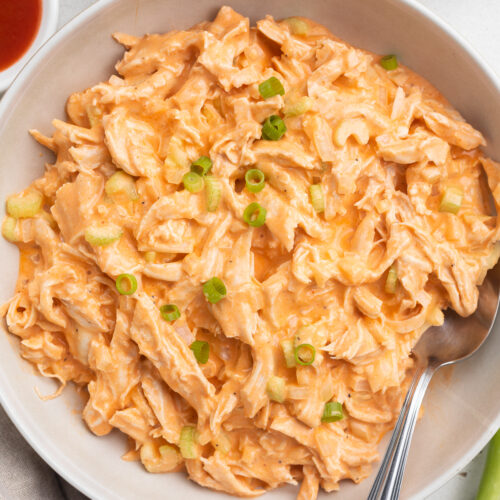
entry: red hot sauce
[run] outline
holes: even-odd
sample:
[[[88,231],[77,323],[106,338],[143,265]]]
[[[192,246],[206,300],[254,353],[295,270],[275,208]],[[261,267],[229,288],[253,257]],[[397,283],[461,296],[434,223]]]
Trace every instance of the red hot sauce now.
[[[21,58],[31,45],[35,38],[39,28],[42,15],[42,9],[41,0],[0,0],[0,71],[5,70]]]

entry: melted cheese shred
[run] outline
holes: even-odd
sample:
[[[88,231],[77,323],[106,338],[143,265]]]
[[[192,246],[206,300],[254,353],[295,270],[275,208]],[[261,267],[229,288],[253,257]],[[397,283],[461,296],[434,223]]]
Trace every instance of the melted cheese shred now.
[[[137,37],[114,34],[127,51],[109,80],[68,98],[68,121],[55,120],[52,138],[32,130],[33,137],[56,153],[56,160],[30,188],[44,195],[43,210],[30,217],[9,220],[10,239],[16,239],[22,254],[16,295],[2,309],[9,331],[21,338],[21,354],[44,375],[84,387],[89,396],[82,415],[90,430],[101,437],[117,427],[134,443],[125,458],[141,460],[148,471],[157,473],[185,468],[190,478],[203,486],[241,496],[256,496],[286,483],[301,484],[299,499],[315,499],[319,488],[336,491],[342,478],[358,482],[367,477],[378,456],[377,443],[394,425],[411,376],[410,351],[426,328],[443,321],[442,310],[450,307],[465,317],[477,307],[477,286],[498,258],[499,224],[488,191],[500,205],[500,165],[481,155],[484,140],[429,84],[404,67],[386,72],[376,56],[335,39],[324,27],[302,18],[300,35],[292,34],[290,24],[267,16],[250,29],[249,20],[224,6],[212,22],[204,22],[189,30]],[[207,211],[206,193],[183,190],[182,177],[202,154],[214,162],[210,174],[220,182],[221,199],[216,211]],[[290,339],[315,346],[315,360],[310,366],[287,367],[280,342]],[[262,140],[262,124],[270,115],[283,116],[287,131],[279,141]],[[213,305],[205,299],[201,286],[215,275],[224,282],[228,295]],[[458,214],[439,211],[441,199],[450,186],[464,194]],[[265,225],[252,227],[243,221],[243,210],[255,201],[267,210]],[[244,188],[244,174],[254,167],[265,173],[266,187],[256,194]],[[119,295],[114,280],[122,273],[135,275],[139,287],[132,295]],[[272,76],[280,81],[286,93],[263,99],[257,87]],[[342,403],[344,418],[331,424],[320,421],[327,401]],[[286,381],[283,402],[271,401],[265,387],[272,376]],[[199,365],[189,346],[196,339],[210,344],[209,362]],[[87,228],[114,228],[116,235],[90,244],[85,238]],[[182,316],[173,322],[164,321],[159,310],[163,304],[176,304]],[[320,186],[325,208],[317,212],[308,197],[312,184]],[[118,171],[129,195],[121,196],[105,182]],[[183,427],[194,437],[186,459],[178,451]]]

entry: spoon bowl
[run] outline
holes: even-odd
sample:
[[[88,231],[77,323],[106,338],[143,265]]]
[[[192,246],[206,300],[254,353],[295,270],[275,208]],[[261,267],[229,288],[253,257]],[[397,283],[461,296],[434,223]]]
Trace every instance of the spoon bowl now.
[[[443,325],[431,327],[424,332],[413,350],[413,355],[421,361],[427,359],[429,364],[434,364],[441,366],[454,363],[465,359],[472,355],[483,343],[491,331],[496,316],[499,300],[500,278],[499,266],[488,273],[483,283],[479,288],[479,296],[477,310],[471,315],[464,318],[452,310],[447,311]]]
[[[462,317],[451,310],[446,313],[445,320],[441,326],[434,326],[426,330],[417,343],[412,352],[415,362],[415,373],[403,405],[389,445],[367,500],[398,500],[411,440],[422,401],[430,380],[436,370],[443,366],[461,361],[469,357],[480,348],[492,330],[498,310],[500,289],[500,266],[497,266],[487,274],[479,289],[478,305],[474,313],[467,317]]]

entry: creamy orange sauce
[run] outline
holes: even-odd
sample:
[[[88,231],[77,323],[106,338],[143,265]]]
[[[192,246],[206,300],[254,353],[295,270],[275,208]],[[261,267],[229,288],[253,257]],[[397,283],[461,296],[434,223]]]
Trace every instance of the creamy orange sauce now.
[[[500,166],[480,153],[485,138],[462,119],[429,83],[403,66],[388,72],[379,65],[379,56],[351,47],[311,20],[299,19],[307,33],[297,34],[292,20],[278,22],[268,16],[250,28],[248,20],[225,6],[214,20],[188,30],[141,37],[114,34],[126,50],[113,77],[67,99],[67,121],[55,120],[52,138],[32,130],[33,137],[56,153],[56,160],[14,203],[31,198],[30,216],[20,216],[11,208],[2,233],[21,248],[19,280],[15,295],[2,310],[10,332],[21,337],[21,354],[47,376],[77,384],[89,393],[82,416],[91,431],[102,436],[117,428],[130,438],[130,450],[123,459],[140,459],[149,472],[160,473],[184,468],[199,485],[241,496],[255,496],[286,483],[300,484],[299,499],[315,499],[320,489],[335,491],[343,478],[358,482],[367,477],[378,458],[377,443],[394,424],[406,391],[412,366],[410,351],[426,328],[443,321],[442,310],[451,307],[465,317],[477,307],[477,286],[499,258],[499,225],[486,201],[489,189],[499,204]],[[210,174],[222,192],[218,206],[209,212],[206,188],[194,194],[183,188],[183,177],[202,154],[211,157]],[[283,342],[313,345],[315,360],[306,367],[286,359]],[[270,115],[282,116],[287,129],[280,141],[263,140],[262,124]],[[206,301],[202,285],[216,275],[224,282],[228,294],[215,304]],[[244,221],[243,210],[255,201],[267,210],[265,224],[256,229]],[[265,173],[266,186],[255,194],[245,188],[244,175],[252,167]],[[283,85],[285,94],[263,99],[257,86],[274,75]],[[137,279],[137,291],[120,296],[114,282],[124,272]],[[195,340],[208,342],[211,351],[207,362],[199,365],[189,345]],[[442,209],[443,197],[451,187],[463,195],[455,214]],[[327,423],[322,416],[328,402],[342,406],[343,419]],[[181,316],[171,323],[161,317],[160,307],[175,303]],[[321,191],[325,209],[317,211],[311,203],[310,188],[315,183]],[[187,453],[180,436],[187,427],[196,429],[192,450]],[[43,198],[39,211],[34,210],[33,192]],[[387,284],[390,272],[398,276],[392,290]],[[306,103],[300,113],[289,110],[299,102]],[[277,396],[270,383],[283,383]],[[116,191],[117,171],[124,184]]]

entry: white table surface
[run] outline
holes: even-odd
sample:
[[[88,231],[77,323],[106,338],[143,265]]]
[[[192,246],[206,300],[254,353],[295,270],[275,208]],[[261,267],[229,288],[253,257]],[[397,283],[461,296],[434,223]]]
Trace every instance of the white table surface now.
[[[418,0],[437,14],[464,36],[494,70],[500,75],[500,29],[500,0]],[[462,471],[439,490],[424,500],[474,500],[484,463],[485,455],[484,450]],[[94,0],[60,0],[60,11],[59,28],[82,10],[94,3]]]

